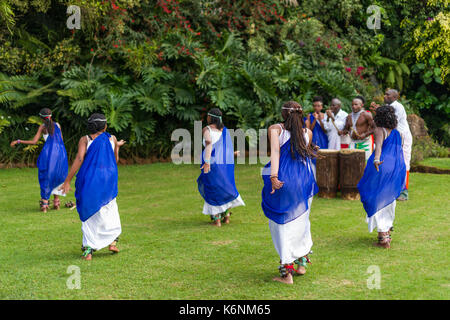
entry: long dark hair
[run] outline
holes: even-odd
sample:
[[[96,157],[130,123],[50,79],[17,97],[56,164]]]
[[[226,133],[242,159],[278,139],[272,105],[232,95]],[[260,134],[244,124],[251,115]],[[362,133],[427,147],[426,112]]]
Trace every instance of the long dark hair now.
[[[208,125],[213,124],[220,130],[224,127],[224,125],[222,121],[222,113],[218,108],[214,108],[210,110],[209,110],[208,114],[210,117],[210,121],[208,124]]]
[[[94,134],[104,129],[107,123],[107,119],[106,119],[105,115],[98,113],[94,113],[89,117],[87,125],[87,128],[90,134]]]
[[[305,124],[303,118],[303,112],[302,108],[300,104],[294,101],[289,101],[284,103],[282,109],[282,116],[284,120],[284,125],[286,130],[290,131],[291,136],[290,141],[290,147],[292,158],[295,159],[296,157],[296,152],[303,158],[316,158],[317,156],[311,146],[307,144],[304,135],[304,130]]]
[[[54,131],[54,123],[52,120],[52,111],[48,108],[44,108],[40,110],[39,115],[43,120],[44,126],[46,129],[48,134],[53,135]]]

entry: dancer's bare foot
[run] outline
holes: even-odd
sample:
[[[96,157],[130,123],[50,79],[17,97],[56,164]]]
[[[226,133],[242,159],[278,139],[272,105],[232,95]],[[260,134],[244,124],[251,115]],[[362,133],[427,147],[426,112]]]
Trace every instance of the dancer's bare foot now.
[[[88,254],[88,255],[81,257],[84,259],[82,260],[91,261],[92,259],[92,254]]]
[[[54,199],[54,207],[52,207],[56,210],[59,210],[60,208],[60,201],[59,197],[55,196]]]
[[[116,245],[117,243],[117,241],[114,241],[114,242],[110,244],[108,249],[114,253],[118,253],[119,251],[119,250]]]
[[[284,277],[275,277],[271,280],[287,284],[293,284],[293,278],[291,274],[289,273]]]
[[[221,227],[221,218],[220,220],[221,215],[219,214],[215,215],[212,215],[211,218],[213,221],[213,225],[219,227]]]
[[[303,266],[299,266],[296,270],[297,274],[302,275],[306,274],[306,268]]]
[[[92,260],[92,254],[94,250],[90,247],[82,247],[83,251],[84,250],[83,254],[82,259],[85,260],[89,261]]]
[[[388,249],[390,248],[391,238],[389,232],[379,232],[378,235],[378,242],[375,242],[374,245],[378,247]]]
[[[231,223],[230,222],[230,214],[232,213],[228,213],[225,217],[224,219],[224,223],[227,224]]]
[[[49,208],[49,201],[47,200],[41,199],[40,202],[40,210],[45,213],[46,213]]]

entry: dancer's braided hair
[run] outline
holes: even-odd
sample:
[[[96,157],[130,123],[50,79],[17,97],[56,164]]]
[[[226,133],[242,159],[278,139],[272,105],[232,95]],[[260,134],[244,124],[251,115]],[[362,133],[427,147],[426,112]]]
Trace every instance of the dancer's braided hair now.
[[[90,134],[94,134],[104,129],[107,123],[107,119],[106,119],[105,115],[98,113],[94,113],[89,117],[87,125],[87,128]]]
[[[48,134],[53,135],[54,131],[54,123],[52,120],[52,111],[48,108],[44,108],[40,110],[39,115],[43,120],[44,124],[44,126],[46,129],[48,133]]]
[[[284,120],[284,125],[286,130],[290,131],[291,135],[290,142],[290,146],[292,158],[294,159],[296,158],[295,151],[303,158],[316,158],[317,156],[310,144],[307,144],[304,135],[304,130],[305,124],[303,118],[303,112],[302,108],[300,104],[294,101],[289,101],[283,104],[282,111],[282,116]]]

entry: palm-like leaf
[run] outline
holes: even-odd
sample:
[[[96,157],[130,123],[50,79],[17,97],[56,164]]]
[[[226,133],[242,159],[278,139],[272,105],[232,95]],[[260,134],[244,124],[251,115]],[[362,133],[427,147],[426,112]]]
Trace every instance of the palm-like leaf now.
[[[108,126],[115,130],[119,132],[124,130],[130,125],[132,117],[132,113],[133,108],[130,97],[125,95],[118,95],[114,93],[109,92],[107,95],[106,102],[102,109],[108,121]]]
[[[41,85],[36,77],[19,75],[9,77],[6,74],[0,73],[0,104],[5,104],[12,108],[18,108],[33,102],[37,101],[39,97],[48,92],[53,91],[51,88],[54,82],[44,86]]]

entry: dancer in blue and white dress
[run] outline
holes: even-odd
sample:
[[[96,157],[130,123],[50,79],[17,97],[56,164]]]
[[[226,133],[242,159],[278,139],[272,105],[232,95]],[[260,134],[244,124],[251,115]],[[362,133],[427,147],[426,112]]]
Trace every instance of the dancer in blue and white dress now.
[[[394,108],[388,105],[376,108],[376,113],[374,120],[377,127],[375,130],[375,150],[372,154],[367,163],[363,176],[358,184],[358,187],[363,205],[367,213],[367,222],[370,233],[377,227],[378,235],[378,242],[374,245],[385,248],[390,248],[391,238],[391,233],[395,216],[396,199],[402,191],[405,185],[406,166],[403,158],[402,141],[400,133],[395,129],[397,126],[397,120]]]
[[[40,208],[42,212],[47,212],[51,195],[54,195],[54,209],[58,210],[60,207],[60,201],[59,196],[65,196],[65,194],[58,190],[61,185],[64,181],[68,172],[68,160],[60,125],[52,120],[52,114],[51,110],[47,108],[43,108],[39,114],[44,123],[39,126],[37,133],[32,140],[16,140],[10,143],[12,147],[18,144],[36,145],[42,135],[45,141],[44,147],[40,153],[37,161],[38,175],[41,193]]]
[[[214,108],[208,112],[207,120],[208,126],[203,129],[203,143],[205,148],[202,154],[202,163],[201,167],[202,171],[197,180],[199,192],[204,199],[203,214],[210,216],[216,226],[221,227],[221,221],[227,224],[230,222],[231,208],[245,205],[235,185],[234,166],[234,155],[239,153],[234,151],[230,135],[227,129],[223,124],[221,110]]]
[[[82,243],[83,259],[91,261],[93,252],[108,246],[110,251],[114,253],[120,252],[116,245],[122,230],[116,199],[118,192],[118,174],[117,163],[119,159],[119,148],[126,142],[122,140],[117,141],[116,137],[106,132],[107,126],[106,116],[99,114],[93,114],[88,121],[88,130],[90,134],[82,137],[79,142],[78,152],[70,171],[61,188],[65,192],[69,191],[71,179],[79,169],[76,179],[75,186],[76,205],[82,225],[83,238]]]
[[[311,130],[304,128],[303,113],[302,107],[296,101],[289,101],[282,106],[282,115],[284,123],[272,125],[269,129],[269,136],[271,148],[270,162],[264,167],[262,176],[264,183],[262,194],[262,208],[264,213],[269,219],[269,227],[275,248],[280,258],[280,269],[281,277],[276,277],[272,280],[293,284],[293,274],[306,274],[306,263],[310,261],[308,256],[313,245],[310,228],[309,216],[313,197],[319,190],[315,180],[311,159],[316,157],[317,146],[312,143],[312,134]],[[298,265],[298,269],[294,268],[294,263]]]

